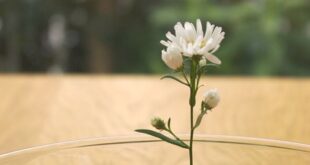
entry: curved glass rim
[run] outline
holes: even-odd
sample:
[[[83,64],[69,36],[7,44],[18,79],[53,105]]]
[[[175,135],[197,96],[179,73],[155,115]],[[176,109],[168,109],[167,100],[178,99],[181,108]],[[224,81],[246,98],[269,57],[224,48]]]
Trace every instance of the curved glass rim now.
[[[25,159],[34,158],[49,153],[67,149],[71,149],[80,148],[100,146],[113,145],[123,144],[138,143],[144,143],[163,142],[162,140],[154,138],[150,136],[144,135],[133,135],[129,136],[111,136],[103,137],[91,138],[76,140],[67,141],[37,146],[6,153],[0,155],[0,164],[19,160],[23,163]],[[238,136],[216,135],[196,134],[194,141],[200,143],[198,142],[211,143],[223,143],[252,146],[259,146],[273,148],[292,150],[310,153],[310,144],[306,144],[294,142],[262,138],[258,138]],[[189,134],[183,134],[179,137],[185,141],[189,141]]]

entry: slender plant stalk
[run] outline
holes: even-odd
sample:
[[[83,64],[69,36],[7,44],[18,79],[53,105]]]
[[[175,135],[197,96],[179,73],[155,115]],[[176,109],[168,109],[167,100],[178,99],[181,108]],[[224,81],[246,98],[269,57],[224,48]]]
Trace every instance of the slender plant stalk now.
[[[193,124],[193,108],[191,105],[191,110],[190,114],[191,112],[190,118],[191,116],[191,120],[190,123],[191,121],[191,125],[190,140],[189,153],[190,165],[193,165],[193,137],[194,133]]]
[[[193,165],[193,148],[194,124],[194,116],[193,118],[195,103],[196,105],[196,92],[197,92],[196,87],[197,71],[197,67],[198,63],[197,61],[193,59],[192,61],[190,75],[190,96],[189,100],[190,108],[190,130],[191,128],[190,134],[190,138],[189,153],[190,165]]]

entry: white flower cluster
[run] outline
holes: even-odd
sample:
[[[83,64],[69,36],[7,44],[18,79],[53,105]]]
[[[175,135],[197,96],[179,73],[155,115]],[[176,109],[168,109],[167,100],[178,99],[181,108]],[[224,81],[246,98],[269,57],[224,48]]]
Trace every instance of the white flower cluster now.
[[[212,54],[219,49],[221,42],[224,38],[225,33],[223,32],[221,27],[218,27],[207,22],[206,25],[206,31],[204,34],[201,22],[198,18],[196,22],[196,27],[191,23],[185,22],[184,26],[179,22],[174,26],[175,34],[174,36],[170,31],[166,35],[168,41],[163,40],[159,42],[168,48],[162,51],[162,59],[170,68],[175,70],[181,67],[183,63],[183,56],[190,57],[197,55],[202,56],[201,60],[202,59],[209,61],[215,64],[221,64],[221,61],[217,57]]]

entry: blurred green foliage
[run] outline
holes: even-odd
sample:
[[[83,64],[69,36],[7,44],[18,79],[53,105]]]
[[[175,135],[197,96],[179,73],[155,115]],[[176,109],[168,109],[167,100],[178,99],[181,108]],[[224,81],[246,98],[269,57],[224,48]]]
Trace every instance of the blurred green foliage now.
[[[26,71],[36,71],[43,72],[48,71],[56,62],[60,69],[66,72],[96,72],[131,73],[162,73],[168,69],[161,60],[160,53],[164,47],[158,43],[164,38],[167,31],[173,31],[174,23],[188,21],[193,22],[199,17],[203,22],[208,21],[222,27],[226,33],[220,49],[215,53],[223,62],[219,69],[210,69],[209,74],[233,75],[237,74],[246,75],[283,75],[310,76],[310,0],[158,0],[154,1],[146,0],[6,0],[0,0],[0,70],[5,71],[21,72]],[[65,21],[65,43],[60,52],[52,49],[46,41],[51,18],[56,15],[62,15]]]

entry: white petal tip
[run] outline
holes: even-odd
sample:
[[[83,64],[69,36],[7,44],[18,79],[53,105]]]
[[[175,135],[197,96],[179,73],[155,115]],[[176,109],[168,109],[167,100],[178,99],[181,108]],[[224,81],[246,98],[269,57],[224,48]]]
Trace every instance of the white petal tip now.
[[[215,64],[220,65],[221,63],[220,59],[219,59],[215,56],[211,54],[209,54],[205,56],[207,60]]]

